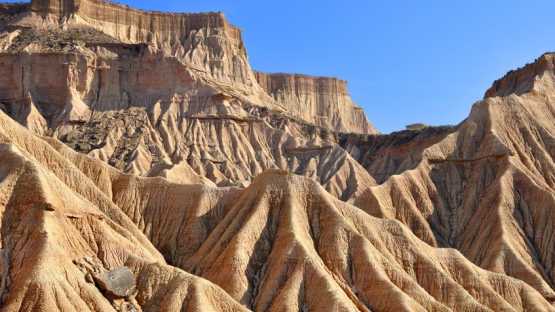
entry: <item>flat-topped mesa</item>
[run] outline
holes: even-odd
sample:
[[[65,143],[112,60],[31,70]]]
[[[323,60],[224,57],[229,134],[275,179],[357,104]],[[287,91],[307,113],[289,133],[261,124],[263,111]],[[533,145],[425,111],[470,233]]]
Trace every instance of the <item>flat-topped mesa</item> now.
[[[377,133],[376,129],[369,123],[363,110],[353,102],[349,94],[346,81],[329,77],[316,77],[298,74],[272,73],[255,72],[258,82],[266,92],[293,114],[316,125],[342,132],[367,133]]]
[[[486,91],[485,98],[500,96],[507,96],[513,94],[520,95],[531,91],[536,88],[540,87],[539,81],[548,82],[550,87],[553,87],[553,80],[543,80],[544,74],[548,73],[552,76],[555,75],[555,53],[546,53],[532,63],[528,64],[521,68],[509,72],[502,78],[494,82],[491,88]]]
[[[332,77],[320,77],[301,74],[273,73],[267,73],[257,72],[257,78],[260,84],[268,91],[272,93],[287,89],[292,90],[298,93],[302,93],[310,90],[314,90],[323,93],[335,93],[343,95],[348,95],[347,82],[343,80]]]
[[[368,122],[362,109],[353,103],[349,95],[345,81],[333,78],[298,75],[254,73],[249,63],[242,39],[240,30],[229,23],[222,13],[168,13],[144,11],[102,0],[32,0],[30,7],[32,13],[16,25],[34,28],[44,24],[50,26],[62,25],[64,30],[73,28],[92,28],[123,43],[130,44],[147,44],[155,50],[176,58],[193,70],[195,78],[199,76],[213,82],[223,89],[233,89],[238,94],[247,96],[249,100],[262,106],[271,106],[278,104],[294,116],[307,122],[339,132],[370,133],[378,132]]]
[[[108,1],[102,0],[32,0],[31,5],[31,10],[42,15],[50,14],[62,17],[69,17],[76,14],[85,19],[114,24],[118,28],[125,26],[141,30],[150,32],[155,35],[162,36],[168,35],[183,36],[192,30],[198,30],[204,28],[221,28],[225,29],[226,33],[237,40],[241,40],[241,31],[228,22],[223,14],[219,12],[195,13],[169,13],[150,11],[144,11]],[[135,40],[146,41],[151,38],[138,38]],[[126,36],[125,32],[121,32],[120,36]]]
[[[127,6],[102,0],[32,0],[31,5],[32,12],[39,16],[70,25],[92,27],[125,43],[145,43],[157,48],[172,56],[176,57],[201,72],[207,73],[216,80],[250,86],[255,85],[255,78],[249,65],[240,30],[228,22],[223,14],[219,12],[199,13],[168,13],[138,10]]]

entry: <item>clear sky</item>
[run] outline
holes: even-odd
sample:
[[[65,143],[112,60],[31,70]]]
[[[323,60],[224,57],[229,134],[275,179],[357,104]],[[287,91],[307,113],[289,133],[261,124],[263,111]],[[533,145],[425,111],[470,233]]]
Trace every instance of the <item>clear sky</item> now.
[[[421,122],[434,125],[459,123],[468,115],[471,105],[480,98],[493,81],[508,71],[532,61],[545,52],[555,50],[555,0],[466,0],[462,1],[428,0],[385,0],[381,1],[365,0],[276,0],[121,0],[117,2],[145,9],[192,12],[207,11],[222,11],[231,22],[242,29],[251,64],[258,70],[272,72],[297,72],[315,75],[335,76],[348,80],[352,97],[367,113],[369,119],[382,133],[404,128],[409,123]]]

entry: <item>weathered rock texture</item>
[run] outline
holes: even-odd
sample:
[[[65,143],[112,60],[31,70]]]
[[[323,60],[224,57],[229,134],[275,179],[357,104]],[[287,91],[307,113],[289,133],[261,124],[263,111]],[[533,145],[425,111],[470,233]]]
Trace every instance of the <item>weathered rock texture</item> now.
[[[253,87],[254,83],[253,75],[249,65],[240,32],[237,28],[229,24],[221,13],[175,14],[145,12],[112,4],[107,6],[104,1],[92,0],[81,0],[76,3],[76,9],[71,13],[77,21],[81,18],[90,25],[124,42],[137,43],[148,43],[155,46],[189,64],[201,72],[206,72],[212,77],[225,82],[245,84],[249,87]]]
[[[97,0],[34,1],[29,4],[0,4],[0,311],[521,311],[555,311],[555,268],[554,264],[555,148],[555,55],[549,54],[497,81],[462,124],[451,127],[418,127],[387,135],[378,135],[351,99],[342,80],[295,75],[254,73],[250,68],[239,30],[228,24],[220,13],[178,14],[147,12]]]
[[[125,43],[145,43],[169,56],[175,57],[198,76],[224,88],[230,87],[248,97],[258,105],[271,107],[282,110],[306,121],[320,125],[352,132],[375,132],[374,128],[369,124],[363,111],[353,103],[348,96],[343,82],[330,78],[321,78],[321,90],[306,90],[316,94],[296,99],[296,103],[315,113],[319,113],[316,118],[297,107],[291,111],[293,104],[289,102],[276,102],[259,86],[255,74],[250,67],[240,31],[226,20],[222,13],[198,13],[194,14],[178,13],[147,12],[100,0],[32,0],[31,9],[35,16],[23,18],[15,24],[25,26],[40,24],[44,26],[45,20],[51,23],[61,23],[66,26],[92,27]],[[273,90],[268,90],[273,95]]]
[[[1,112],[0,133],[0,202],[2,269],[0,295],[0,311],[179,311],[183,308],[192,310],[237,311],[245,310],[220,288],[202,279],[167,265],[162,256],[125,214],[112,202],[108,184],[100,185],[98,178],[108,178],[115,172],[108,168],[90,166],[83,172],[45,142],[14,123]],[[109,271],[124,266],[131,270],[137,280],[136,291],[125,298],[115,298],[106,294],[106,289],[87,276],[98,272]]]
[[[373,133],[377,133],[376,129],[368,123],[364,111],[354,103],[348,93],[346,81],[327,77],[313,77],[304,75],[278,74],[269,74],[258,72],[256,74],[259,84],[279,103],[289,111],[298,116],[319,126],[341,132]]]
[[[455,131],[436,143],[427,147],[421,152],[420,161],[411,165],[412,169],[391,177],[379,186],[372,187],[355,202],[358,206],[376,216],[401,220],[411,228],[416,235],[433,246],[449,247],[459,249],[468,259],[486,269],[519,278],[535,288],[550,300],[555,299],[553,289],[555,273],[552,255],[553,251],[554,221],[551,208],[555,202],[553,183],[555,169],[553,161],[554,151],[553,94],[555,89],[553,65],[555,56],[547,53],[533,64],[511,73],[503,80],[496,82],[484,100],[475,104],[470,115]]]
[[[173,14],[144,12],[121,6],[94,1],[68,2],[48,2],[34,1],[31,5],[32,11],[16,14],[6,9],[4,16],[12,16],[0,41],[5,50],[0,55],[0,98],[5,108],[14,118],[40,134],[51,134],[78,150],[99,158],[127,172],[147,176],[162,176],[183,181],[193,181],[223,185],[246,185],[255,176],[267,169],[280,168],[313,177],[336,195],[347,198],[358,192],[360,186],[373,184],[373,178],[333,141],[333,129],[364,133],[375,131],[367,122],[362,110],[354,105],[348,96],[344,83],[334,79],[320,78],[318,84],[306,89],[312,95],[297,99],[294,105],[274,100],[258,83],[248,63],[239,33],[223,19],[222,14]],[[191,179],[178,177],[176,173],[184,170],[199,176]],[[325,122],[304,111],[327,113]],[[296,105],[307,109],[290,109]]]
[[[277,171],[262,174],[246,189],[174,184],[160,178],[144,178],[122,174],[101,162],[76,153],[54,139],[40,140],[0,112],[0,169],[2,173],[1,191],[3,270],[2,311],[88,311],[240,311],[250,309],[256,311],[374,311],[439,311],[462,310],[476,311],[503,310],[509,311],[554,310],[538,291],[522,281],[478,268],[454,250],[436,249],[420,240],[403,224],[376,218],[333,197],[312,180]],[[124,297],[110,295],[109,288],[93,276],[99,272],[111,272],[123,266],[129,268],[136,278],[136,292]]]

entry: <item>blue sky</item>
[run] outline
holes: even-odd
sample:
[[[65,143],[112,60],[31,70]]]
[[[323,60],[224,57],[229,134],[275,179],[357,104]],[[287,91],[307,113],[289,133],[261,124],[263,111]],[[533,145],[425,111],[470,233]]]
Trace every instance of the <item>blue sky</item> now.
[[[409,123],[422,122],[434,125],[459,123],[468,115],[471,105],[480,98],[493,81],[508,71],[532,61],[543,53],[555,49],[555,30],[554,23],[555,1],[479,0],[452,1],[438,0],[405,1],[397,0],[380,1],[362,0],[343,1],[313,0],[282,0],[278,1],[248,0],[167,0],[163,1],[122,0],[118,2],[145,9],[194,12],[203,11],[223,11],[231,22],[242,29],[252,65],[259,70],[273,72],[297,72],[315,75],[335,76],[348,80],[352,98],[367,111],[368,119],[384,133],[404,128]]]

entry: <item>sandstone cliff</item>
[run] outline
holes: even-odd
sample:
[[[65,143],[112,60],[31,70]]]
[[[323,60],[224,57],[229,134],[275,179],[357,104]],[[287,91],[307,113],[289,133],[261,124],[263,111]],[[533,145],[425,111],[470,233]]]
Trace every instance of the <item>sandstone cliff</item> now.
[[[197,76],[225,89],[232,89],[242,94],[257,105],[279,110],[308,122],[331,129],[338,129],[342,131],[368,133],[376,131],[367,121],[363,111],[354,104],[342,89],[344,85],[332,93],[326,93],[326,87],[322,86],[320,93],[298,99],[296,103],[307,109],[303,110],[287,102],[276,101],[258,84],[255,73],[251,69],[239,29],[229,23],[221,13],[173,13],[147,12],[100,0],[33,0],[30,6],[30,13],[9,25],[28,27],[50,27],[61,24],[64,28],[79,27],[91,27],[124,43],[139,44],[147,44],[151,48],[178,59]],[[307,112],[319,113],[317,119]],[[273,95],[273,90],[267,90]],[[328,83],[331,88],[333,83]],[[338,85],[344,84],[338,81]]]
[[[390,177],[381,185],[371,188],[361,197],[357,199],[357,205],[375,216],[401,220],[406,224],[422,239],[432,245],[457,248],[470,260],[484,268],[519,278],[534,287],[550,300],[555,298],[553,287],[554,274],[552,257],[553,217],[550,207],[554,204],[553,173],[555,169],[553,161],[554,150],[553,97],[554,83],[553,54],[546,54],[532,64],[509,74],[505,79],[496,82],[485,100],[475,104],[470,115],[457,129],[436,143],[425,148],[421,153],[420,161],[413,163],[411,170]]]
[[[327,77],[314,77],[303,75],[293,74],[269,74],[257,72],[256,76],[259,83],[276,101],[282,105],[289,111],[303,119],[322,127],[333,129],[340,132],[373,133],[377,133],[376,129],[368,123],[364,111],[354,103],[348,93],[347,85],[346,81]]]
[[[485,311],[494,310],[517,311],[555,311],[537,291],[522,281],[480,269],[454,250],[436,249],[419,240],[401,222],[378,219],[332,197],[313,181],[283,172],[268,172],[260,176],[245,190],[169,183],[161,178],[143,178],[122,174],[97,160],[80,155],[53,139],[42,141],[0,112],[0,149],[2,228],[1,311],[206,311],[299,311],[319,311],[331,309],[337,311]],[[134,285],[130,295],[114,296],[107,292],[107,285],[99,282],[102,272],[113,273],[129,269],[133,283],[119,285],[124,288]]]
[[[226,91],[200,80],[190,71],[174,59],[156,55],[141,46],[130,47],[96,45],[89,47],[87,53],[68,54],[64,53],[44,53],[27,55],[11,54],[0,55],[1,69],[0,95],[4,109],[19,121],[40,134],[51,133],[77,150],[106,161],[118,168],[130,173],[148,176],[158,175],[173,176],[171,171],[186,168],[220,185],[243,185],[265,170],[275,168],[287,169],[314,178],[338,196],[349,198],[365,185],[373,185],[373,180],[364,169],[336,144],[328,131],[269,110],[247,104],[241,94],[232,90]],[[53,75],[61,79],[52,80]]]
[[[237,28],[228,23],[222,13],[178,14],[140,11],[129,7],[100,0],[32,0],[31,11],[44,18],[68,25],[87,25],[126,43],[146,43],[170,55],[178,58],[200,72],[223,82],[235,84],[252,88],[255,80],[249,65],[240,32]],[[37,23],[32,19],[28,22]],[[24,19],[20,24],[25,25]]]
[[[555,153],[555,54],[549,54],[497,81],[461,124],[451,127],[430,127],[380,135],[368,124],[363,112],[351,101],[344,81],[298,75],[252,73],[239,32],[218,13],[182,14],[147,12],[97,0],[65,1],[34,1],[30,4],[0,4],[0,311],[437,311],[554,311],[555,281],[554,257]]]
[[[546,74],[550,74],[554,70],[555,66],[552,53],[546,53],[537,59],[532,63],[526,65],[519,69],[510,71],[502,78],[494,82],[491,88],[486,91],[485,98],[500,96],[508,96],[512,94],[520,95],[534,91],[541,91],[549,93],[551,91],[540,89],[539,84],[545,81],[546,77],[542,77]]]
[[[122,37],[87,22],[77,28],[78,15],[73,15],[65,31],[59,31],[55,24],[45,30],[38,27],[22,28],[22,24],[32,25],[33,16],[9,24],[11,28],[4,38],[5,53],[0,54],[1,69],[0,98],[5,111],[37,133],[54,135],[77,150],[99,158],[124,171],[146,176],[164,176],[180,180],[176,173],[185,171],[200,176],[195,181],[225,185],[246,185],[258,174],[267,169],[281,168],[312,177],[337,196],[347,199],[374,182],[367,172],[333,141],[334,137],[331,129],[343,124],[342,129],[367,132],[369,126],[363,112],[350,102],[343,83],[324,83],[313,91],[312,98],[319,98],[317,103],[306,102],[298,104],[323,110],[325,104],[337,110],[329,114],[332,122],[320,123],[298,110],[285,110],[285,104],[275,104],[268,94],[265,102],[258,91],[265,92],[257,84],[246,93],[246,84],[227,84],[216,75],[201,73],[189,64],[149,44],[124,42]],[[68,12],[81,12],[84,3]],[[35,11],[46,10],[34,1]],[[360,130],[354,120],[362,121]],[[214,27],[228,27],[215,22]],[[174,42],[166,37],[161,42]],[[213,26],[208,21],[205,30]],[[211,50],[198,46],[201,51]],[[240,51],[231,47],[232,53]],[[159,13],[143,13],[154,16]],[[175,34],[170,26],[168,32]]]

